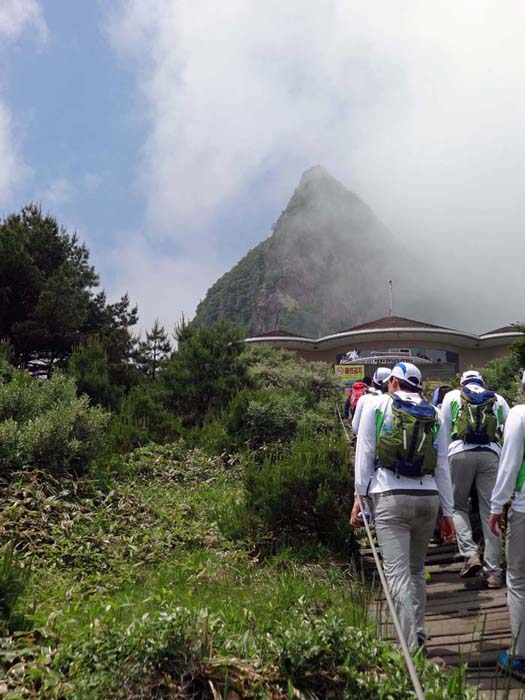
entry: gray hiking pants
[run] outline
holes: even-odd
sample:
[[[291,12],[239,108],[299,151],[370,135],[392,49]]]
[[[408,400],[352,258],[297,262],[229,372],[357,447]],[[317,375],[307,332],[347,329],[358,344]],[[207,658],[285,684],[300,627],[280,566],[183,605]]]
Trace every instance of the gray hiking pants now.
[[[511,509],[509,514],[506,543],[507,565],[507,586],[508,590],[507,597],[514,645],[513,654],[520,657],[525,658],[525,547],[523,541],[525,537],[525,513],[516,512]]]
[[[373,494],[376,533],[383,559],[383,567],[398,614],[405,639],[411,651],[415,651],[418,646],[418,639],[425,641],[424,621],[426,598],[426,586],[424,565],[428,545],[432,535],[439,507],[439,494],[419,493],[415,491],[410,493]]]
[[[473,539],[472,529],[469,514],[469,498],[472,485],[475,484],[478,497],[480,516],[485,545],[484,556],[484,569],[487,574],[496,573],[501,573],[501,557],[502,551],[501,538],[496,537],[491,531],[489,526],[490,504],[490,497],[495,484],[498,469],[499,457],[490,450],[465,450],[449,457],[454,500],[454,509],[453,516],[459,552],[463,556],[468,558],[478,554],[478,548]]]

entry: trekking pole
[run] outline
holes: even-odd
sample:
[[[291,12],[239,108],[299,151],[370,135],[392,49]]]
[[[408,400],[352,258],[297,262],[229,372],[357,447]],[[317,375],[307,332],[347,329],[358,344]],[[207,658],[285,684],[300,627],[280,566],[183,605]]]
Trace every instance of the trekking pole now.
[[[422,687],[409,649],[403,633],[397,613],[376,547],[374,543],[372,533],[369,524],[365,515],[365,508],[363,502],[362,497],[356,494],[363,524],[365,528],[375,563],[384,593],[397,636],[405,661],[406,666],[417,698],[417,700],[425,700],[425,695]],[[341,416],[339,407],[337,404],[337,412],[347,440],[350,442],[350,436]]]

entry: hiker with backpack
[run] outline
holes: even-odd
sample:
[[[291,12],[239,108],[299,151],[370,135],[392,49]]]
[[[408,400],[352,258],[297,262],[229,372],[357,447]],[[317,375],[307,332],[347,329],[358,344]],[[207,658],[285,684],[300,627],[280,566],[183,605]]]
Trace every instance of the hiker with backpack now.
[[[368,393],[371,385],[371,380],[369,376],[365,376],[363,381],[354,382],[350,389],[344,405],[344,418],[348,419],[354,416],[360,398]]]
[[[521,680],[525,680],[525,549],[523,542],[525,531],[525,405],[521,404],[510,409],[504,431],[504,440],[496,482],[491,498],[491,510],[489,522],[492,533],[500,540],[504,506],[513,498],[508,514],[506,534],[507,583],[508,590],[507,601],[509,609],[513,642],[511,651],[499,653],[498,665],[506,671],[518,676]],[[525,371],[522,377],[522,392],[525,392]]]
[[[404,636],[412,652],[425,645],[424,617],[426,600],[425,559],[440,503],[443,510],[441,529],[444,542],[452,541],[454,533],[452,516],[453,508],[452,490],[447,454],[447,440],[442,419],[437,409],[421,397],[422,378],[419,369],[411,363],[397,363],[388,377],[388,392],[365,406],[359,428],[355,461],[355,493],[362,497],[369,495],[373,498],[376,534],[383,559],[384,571],[397,608]],[[351,515],[351,523],[355,528],[361,526],[359,501],[356,496]]]
[[[379,367],[373,375],[371,387],[367,393],[361,396],[357,403],[355,411],[352,420],[352,430],[355,436],[357,436],[363,411],[368,402],[378,396],[388,391],[388,384],[385,380],[390,376],[391,369],[386,367]]]
[[[493,589],[500,588],[503,584],[501,568],[501,540],[493,534],[489,526],[490,499],[497,477],[504,425],[509,411],[509,406],[503,397],[485,388],[482,375],[478,371],[470,370],[463,373],[460,379],[460,388],[447,393],[443,400],[442,411],[450,443],[448,451],[454,498],[454,521],[459,552],[465,561],[460,573],[463,578],[475,576],[484,568],[486,586]],[[469,513],[469,498],[473,485],[477,494],[484,541],[484,567],[481,562],[477,545],[474,541]]]

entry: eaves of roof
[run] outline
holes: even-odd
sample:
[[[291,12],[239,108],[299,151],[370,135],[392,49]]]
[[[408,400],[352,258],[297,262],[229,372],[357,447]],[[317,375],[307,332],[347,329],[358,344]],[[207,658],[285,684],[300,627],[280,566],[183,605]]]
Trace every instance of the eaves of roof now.
[[[438,327],[394,327],[392,328],[381,328],[343,331],[315,339],[306,337],[296,336],[269,335],[246,338],[244,342],[255,343],[272,341],[289,345],[316,346],[315,349],[328,349],[345,340],[356,340],[377,339],[383,337],[404,339],[408,336],[420,340],[432,338],[436,340],[441,339],[446,342],[451,342],[455,340],[465,347],[478,347],[486,343],[492,345],[499,340],[503,341],[521,337],[524,337],[524,333],[517,331],[513,332],[493,333],[478,335],[471,333],[457,330]]]

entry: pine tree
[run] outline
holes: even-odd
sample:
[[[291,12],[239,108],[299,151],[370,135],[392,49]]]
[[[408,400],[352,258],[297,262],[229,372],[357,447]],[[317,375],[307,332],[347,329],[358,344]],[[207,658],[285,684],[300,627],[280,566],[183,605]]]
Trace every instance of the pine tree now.
[[[149,332],[146,332],[146,341],[139,341],[136,359],[137,363],[146,377],[150,379],[155,380],[160,367],[170,353],[172,348],[166,331],[156,318],[153,326]]]
[[[173,353],[159,379],[166,391],[166,405],[172,410],[184,416],[185,421],[189,424],[202,422],[208,410],[217,413],[223,410],[245,381],[246,364],[241,357],[245,348],[243,331],[225,320],[209,326],[199,327],[180,327],[176,330],[179,343],[177,352]]]
[[[99,278],[90,262],[88,248],[78,241],[76,234],[70,236],[51,215],[43,215],[39,206],[32,204],[0,221],[0,340],[8,340],[13,349],[13,364],[26,368],[36,375],[49,376],[55,367],[65,367],[73,349],[93,335],[99,337],[107,354],[112,376],[121,375],[118,383],[129,384],[130,363],[134,342],[130,329],[138,320],[137,307],[131,307],[127,294],[114,304],[107,304],[104,292],[97,289]]]

